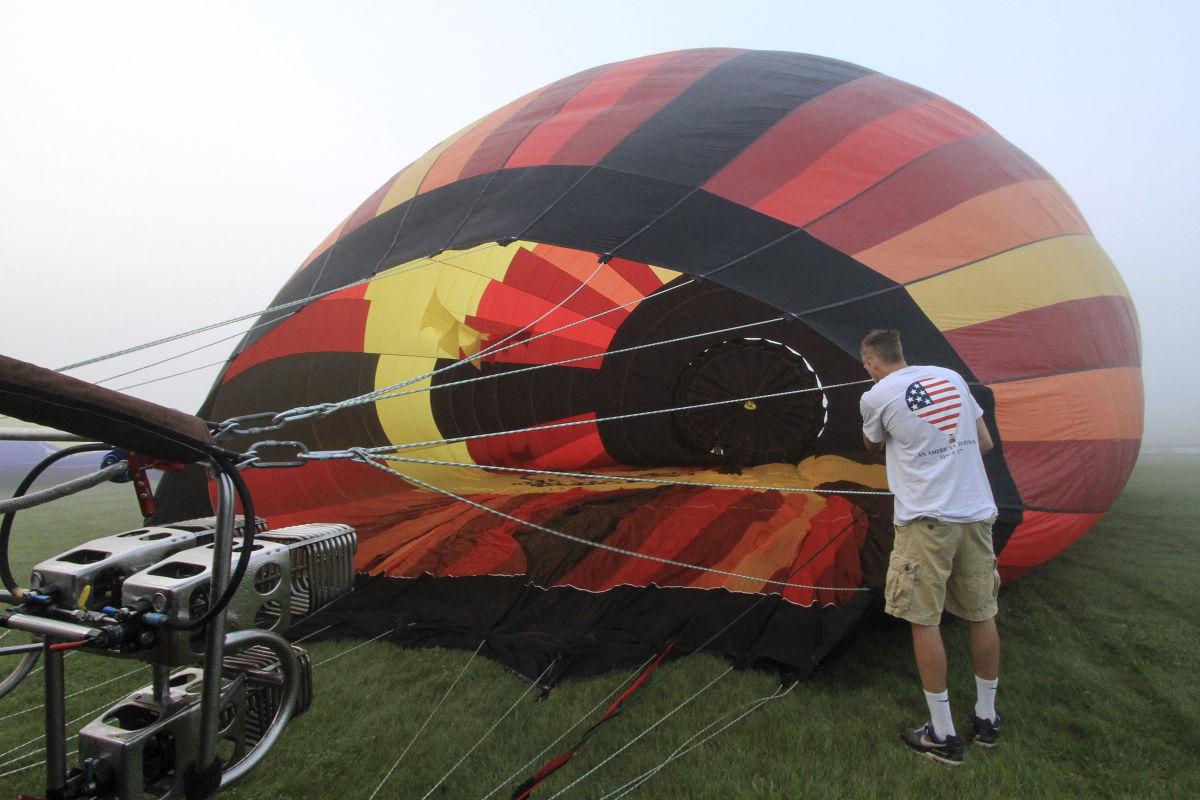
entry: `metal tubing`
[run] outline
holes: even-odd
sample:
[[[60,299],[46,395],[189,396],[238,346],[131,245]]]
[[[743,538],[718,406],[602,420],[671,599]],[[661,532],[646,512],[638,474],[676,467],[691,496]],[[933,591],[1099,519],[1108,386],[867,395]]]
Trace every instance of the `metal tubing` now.
[[[169,698],[170,667],[162,664],[155,663],[153,665],[153,697],[155,702],[163,706],[167,705]]]
[[[5,623],[8,627],[29,632],[41,636],[51,637],[66,641],[76,641],[85,639],[96,632],[94,628],[87,626],[30,614],[14,613],[7,616]]]
[[[238,650],[255,645],[267,646],[280,660],[284,681],[284,693],[274,719],[257,744],[246,756],[223,773],[220,788],[225,789],[248,774],[262,759],[279,738],[293,715],[299,699],[302,676],[300,664],[288,642],[276,633],[260,630],[244,630],[230,634],[226,643],[231,650]]]
[[[53,795],[55,791],[60,790],[66,784],[66,761],[64,653],[60,651],[52,651],[46,647],[44,672],[45,680],[44,698],[46,757],[46,777],[47,794]]]
[[[26,653],[22,658],[17,667],[12,670],[9,675],[0,682],[0,700],[4,697],[25,679],[36,665],[40,657],[40,651],[36,652]]]
[[[205,768],[215,760],[221,699],[222,667],[224,652],[226,611],[222,610],[208,625],[205,634],[205,647],[201,701],[198,767]],[[224,472],[217,472],[218,503],[212,567],[211,601],[214,605],[225,591],[230,576],[234,522],[235,496],[232,481]]]
[[[56,441],[89,442],[94,440],[78,435],[46,428],[0,428],[0,441]]]

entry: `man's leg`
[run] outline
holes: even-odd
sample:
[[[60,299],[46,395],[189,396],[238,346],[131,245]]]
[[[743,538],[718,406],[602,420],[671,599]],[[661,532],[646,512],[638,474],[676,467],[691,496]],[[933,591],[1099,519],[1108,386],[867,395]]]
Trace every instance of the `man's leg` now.
[[[995,680],[998,676],[1000,664],[1000,640],[994,616],[986,620],[969,622],[970,647],[976,675],[987,680]]]
[[[947,662],[939,625],[921,625],[911,624],[914,652],[919,673],[924,690],[930,693],[939,693],[947,690]]]
[[[986,620],[969,622],[970,645],[976,674],[977,700],[974,711],[976,719],[997,722],[998,718],[995,709],[995,695],[997,690],[1000,661],[1000,641],[994,616]]]
[[[956,735],[951,713],[947,687],[947,663],[939,625],[921,625],[912,623],[913,646],[918,669],[930,714],[930,720],[936,736],[943,740],[948,736]]]

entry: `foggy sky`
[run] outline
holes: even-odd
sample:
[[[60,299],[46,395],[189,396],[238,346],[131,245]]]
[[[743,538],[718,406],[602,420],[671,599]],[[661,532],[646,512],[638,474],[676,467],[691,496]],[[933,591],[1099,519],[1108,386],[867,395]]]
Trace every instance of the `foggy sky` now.
[[[588,67],[656,52],[716,46],[808,52],[851,61],[931,90],[972,111],[1044,166],[1072,195],[1129,286],[1141,321],[1147,402],[1147,443],[1200,443],[1200,426],[1178,418],[1193,409],[1200,382],[1187,364],[1200,345],[1194,306],[1200,283],[1192,263],[1200,228],[1193,218],[1200,171],[1197,161],[1197,6],[1183,3],[972,3],[630,2],[597,3],[330,3],[80,4],[0,2],[0,353],[54,367],[262,308],[327,232],[391,175],[457,129],[532,89]],[[245,330],[249,322],[72,373],[91,380],[104,378]],[[194,411],[218,370],[213,368],[130,391],[149,399]],[[231,339],[191,355],[108,383],[115,388],[224,359],[237,339]]]

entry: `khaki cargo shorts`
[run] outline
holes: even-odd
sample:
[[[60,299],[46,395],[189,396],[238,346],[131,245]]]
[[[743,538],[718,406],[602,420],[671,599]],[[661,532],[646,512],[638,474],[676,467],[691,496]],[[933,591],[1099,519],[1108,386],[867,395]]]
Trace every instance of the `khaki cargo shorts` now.
[[[932,518],[921,518],[895,528],[895,540],[885,584],[886,613],[919,625],[939,625],[943,609],[965,620],[982,622],[998,614],[997,598],[1000,582],[992,540],[992,521],[969,523],[944,523]]]

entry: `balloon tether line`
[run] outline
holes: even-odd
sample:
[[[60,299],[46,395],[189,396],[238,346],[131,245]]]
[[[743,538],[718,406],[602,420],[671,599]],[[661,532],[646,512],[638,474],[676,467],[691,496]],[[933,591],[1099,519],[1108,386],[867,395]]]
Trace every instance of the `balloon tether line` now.
[[[368,448],[350,448],[343,450],[317,451],[305,451],[299,458],[306,460],[324,460],[348,458],[357,453],[379,454],[396,452],[409,449],[425,448],[514,434],[552,430],[582,425],[589,425],[734,404],[742,404],[748,401],[768,399],[819,391],[819,392],[869,383],[870,378],[843,383],[745,396],[737,398],[678,406],[579,420],[575,420],[490,432]]]
[[[575,786],[615,758],[667,719],[685,706],[733,670],[732,666],[715,679],[690,696],[597,764],[548,799],[553,800]],[[749,614],[771,595],[761,594],[757,599],[734,617],[731,621],[670,667],[675,669],[692,657],[700,653]],[[826,542],[803,563],[790,572],[786,577],[790,578],[800,572],[826,549],[853,527],[867,512],[863,508],[837,533]]]

